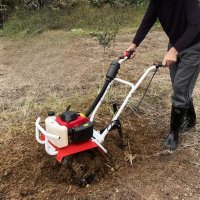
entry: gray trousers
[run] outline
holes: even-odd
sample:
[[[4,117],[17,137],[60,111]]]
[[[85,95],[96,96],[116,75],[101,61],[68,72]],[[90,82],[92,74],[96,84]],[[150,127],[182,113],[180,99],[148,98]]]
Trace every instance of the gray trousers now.
[[[199,74],[200,70],[200,43],[197,44],[192,46],[184,50],[179,53],[177,58],[177,62],[170,66],[170,75],[173,89],[172,100],[172,105],[176,106],[177,107],[187,107],[192,97],[193,90]],[[172,45],[169,45],[169,49],[170,47]]]

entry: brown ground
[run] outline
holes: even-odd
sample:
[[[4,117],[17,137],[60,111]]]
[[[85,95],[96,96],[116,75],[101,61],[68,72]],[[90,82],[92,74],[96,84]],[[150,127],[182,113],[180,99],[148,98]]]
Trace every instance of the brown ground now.
[[[132,112],[131,108],[137,104],[134,100],[138,100],[141,96],[145,83],[131,101],[128,108],[122,115],[126,147],[123,151],[118,147],[119,141],[117,133],[113,132],[107,137],[104,145],[109,151],[108,159],[103,158],[98,152],[91,153],[87,152],[76,157],[71,171],[67,170],[44,152],[44,148],[35,141],[34,134],[34,121],[38,115],[44,116],[48,109],[64,110],[68,104],[80,111],[84,111],[95,96],[102,82],[109,64],[113,59],[127,48],[132,38],[132,34],[126,34],[118,37],[114,52],[109,49],[105,55],[103,50],[93,38],[85,37],[69,37],[63,32],[50,32],[31,39],[10,39],[0,38],[0,117],[1,129],[0,144],[1,157],[0,174],[1,182],[0,199],[137,199],[159,200],[180,199],[200,200],[200,125],[198,121],[196,128],[181,137],[181,144],[177,150],[171,154],[162,150],[162,141],[168,129],[170,105],[170,82],[167,69],[161,69],[156,76],[139,113]],[[136,59],[123,65],[119,77],[133,81],[137,79],[145,67],[146,68],[155,60],[160,60],[165,53],[167,40],[161,32],[152,32],[140,48]],[[195,103],[198,117],[200,109],[200,94],[198,90],[200,86],[199,80],[194,93]],[[93,183],[84,187],[80,187],[80,180],[88,175],[95,177]],[[102,124],[108,117],[109,109],[100,112],[97,118],[98,123]],[[118,102],[121,101],[123,92],[118,91],[118,96],[114,95]],[[113,102],[112,94],[107,102]]]

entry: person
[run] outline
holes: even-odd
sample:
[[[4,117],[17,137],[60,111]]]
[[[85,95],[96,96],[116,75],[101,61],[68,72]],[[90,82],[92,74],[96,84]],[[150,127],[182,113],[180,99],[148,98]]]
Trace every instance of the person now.
[[[153,25],[158,19],[162,27],[169,39],[168,51],[164,57],[162,63],[163,67],[169,67],[173,91],[171,98],[172,103],[171,114],[170,131],[164,143],[164,147],[170,150],[174,150],[177,148],[179,140],[179,133],[187,131],[196,125],[196,115],[193,103],[192,95],[194,87],[198,77],[200,69],[200,0],[150,0],[147,10],[141,23],[131,44],[126,51],[131,52],[135,52],[137,48],[146,36]]]

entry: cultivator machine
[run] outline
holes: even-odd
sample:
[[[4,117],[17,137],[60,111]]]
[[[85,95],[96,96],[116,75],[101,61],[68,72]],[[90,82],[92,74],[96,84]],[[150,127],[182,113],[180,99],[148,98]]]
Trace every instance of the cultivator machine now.
[[[72,156],[78,153],[97,148],[106,155],[107,151],[103,144],[105,139],[108,133],[112,130],[117,129],[119,133],[120,138],[122,139],[122,135],[121,124],[119,117],[122,112],[127,104],[129,100],[140,85],[150,72],[154,72],[154,76],[158,68],[162,66],[161,64],[155,64],[147,69],[144,73],[135,84],[121,79],[116,77],[120,68],[121,64],[127,60],[131,57],[131,53],[125,52],[123,56],[116,61],[112,62],[106,76],[105,82],[99,94],[91,106],[85,114],[71,111],[69,108],[60,115],[56,116],[54,111],[48,112],[48,116],[45,120],[45,130],[40,124],[40,118],[38,118],[35,124],[36,130],[36,139],[39,143],[44,145],[46,153],[50,155],[55,157],[59,162],[68,162]],[[118,82],[129,86],[130,90],[119,109],[114,104],[114,116],[111,121],[109,125],[101,130],[97,130],[94,126],[94,120],[95,116],[105,97],[111,86],[114,82]]]

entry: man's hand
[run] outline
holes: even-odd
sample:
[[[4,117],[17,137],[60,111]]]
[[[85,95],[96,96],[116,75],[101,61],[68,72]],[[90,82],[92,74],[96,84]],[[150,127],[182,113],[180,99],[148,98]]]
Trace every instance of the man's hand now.
[[[132,43],[126,51],[133,53],[131,57],[133,58],[135,55],[135,53],[133,52],[135,52],[137,47],[136,44]]]
[[[164,58],[162,64],[164,67],[170,67],[170,65],[171,65],[177,61],[177,58],[178,52],[173,46],[167,53]]]

